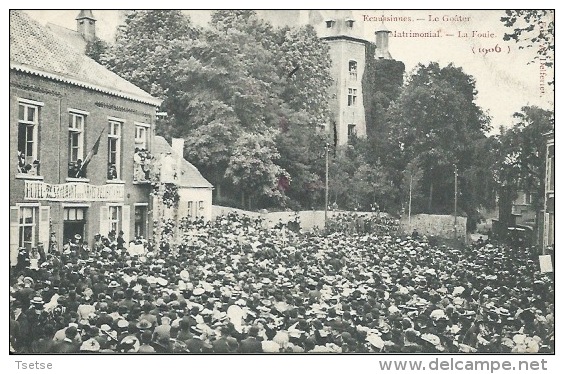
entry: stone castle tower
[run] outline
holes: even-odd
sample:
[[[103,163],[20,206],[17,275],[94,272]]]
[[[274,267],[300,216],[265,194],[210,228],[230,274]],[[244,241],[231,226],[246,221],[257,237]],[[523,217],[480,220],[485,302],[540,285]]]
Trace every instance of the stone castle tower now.
[[[330,47],[330,57],[332,61],[331,72],[333,79],[329,102],[333,117],[327,130],[332,131],[334,124],[337,136],[337,143],[341,145],[346,144],[353,133],[361,137],[366,136],[366,126],[363,96],[362,78],[365,70],[366,62],[366,46],[369,42],[365,37],[364,22],[360,19],[356,19],[352,10],[265,10],[257,12],[258,16],[270,22],[275,26],[298,26],[309,24],[313,26],[320,38],[327,42]],[[374,59],[392,59],[388,49],[388,37],[390,33],[383,24],[376,29],[376,51]]]

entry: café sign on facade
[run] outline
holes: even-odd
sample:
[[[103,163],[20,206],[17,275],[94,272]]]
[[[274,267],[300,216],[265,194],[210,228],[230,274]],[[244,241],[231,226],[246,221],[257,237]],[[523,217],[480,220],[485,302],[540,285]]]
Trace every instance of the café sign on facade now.
[[[85,183],[79,183],[49,184],[38,181],[25,181],[24,200],[31,200],[60,201],[124,201],[124,184],[119,184],[93,185]]]

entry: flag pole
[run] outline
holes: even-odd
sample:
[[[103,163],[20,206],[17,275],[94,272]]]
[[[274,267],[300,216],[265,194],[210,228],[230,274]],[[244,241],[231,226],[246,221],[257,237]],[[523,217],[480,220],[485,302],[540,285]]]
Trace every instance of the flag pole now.
[[[105,126],[100,133],[95,143],[86,156],[82,164],[77,172],[75,177],[78,177],[82,171],[89,163],[94,155],[97,154],[102,134],[103,134],[106,129]]]

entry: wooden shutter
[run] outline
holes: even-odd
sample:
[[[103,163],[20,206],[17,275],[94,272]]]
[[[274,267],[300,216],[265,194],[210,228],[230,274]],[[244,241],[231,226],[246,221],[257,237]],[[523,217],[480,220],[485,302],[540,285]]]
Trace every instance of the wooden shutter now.
[[[100,209],[100,227],[99,232],[102,236],[106,236],[107,237],[110,230],[109,229],[109,207],[107,206],[101,206]]]
[[[38,239],[39,243],[43,243],[44,248],[48,248],[50,233],[50,206],[39,206],[39,232]]]
[[[18,254],[19,238],[19,207],[10,207],[10,254],[9,252],[10,258],[10,265],[14,267],[17,263]]]
[[[130,220],[131,210],[129,205],[125,205],[123,206],[122,217],[122,230],[124,233],[123,238],[124,238],[126,242],[126,246],[128,246],[130,238],[129,236],[130,230]]]

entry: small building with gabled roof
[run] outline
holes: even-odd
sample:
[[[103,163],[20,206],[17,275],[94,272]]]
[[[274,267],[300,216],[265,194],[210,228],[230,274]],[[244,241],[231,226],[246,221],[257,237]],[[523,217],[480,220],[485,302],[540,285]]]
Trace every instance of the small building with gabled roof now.
[[[164,183],[174,183],[178,188],[179,201],[175,209],[178,209],[170,216],[176,216],[177,221],[187,217],[191,221],[202,219],[208,222],[212,217],[212,195],[213,185],[206,180],[201,174],[198,169],[183,157],[184,139],[172,139],[172,147],[162,136],[156,136],[155,139],[152,153],[160,167],[160,180]]]

